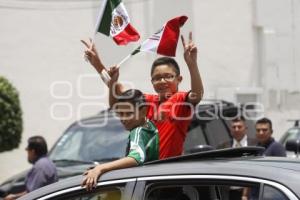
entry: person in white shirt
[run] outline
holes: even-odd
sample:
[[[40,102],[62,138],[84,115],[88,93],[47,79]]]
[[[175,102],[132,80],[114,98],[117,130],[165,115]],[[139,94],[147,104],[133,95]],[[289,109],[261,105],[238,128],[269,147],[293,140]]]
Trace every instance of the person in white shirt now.
[[[240,117],[237,117],[232,120],[230,128],[231,130],[232,139],[223,143],[219,145],[218,144],[218,149],[234,147],[257,146],[257,142],[256,139],[252,138],[249,138],[247,135],[247,128],[248,128],[246,124],[245,119],[243,116],[238,116]]]
[[[247,128],[248,128],[246,124],[245,119],[242,115],[232,120],[230,128],[231,130],[232,139],[223,143],[219,145],[218,144],[218,149],[227,148],[233,148],[250,146],[254,146],[258,145],[256,139],[250,138],[247,135]],[[249,189],[244,187],[239,187],[231,186],[229,189],[229,195],[230,199],[235,199],[248,200],[249,193]]]

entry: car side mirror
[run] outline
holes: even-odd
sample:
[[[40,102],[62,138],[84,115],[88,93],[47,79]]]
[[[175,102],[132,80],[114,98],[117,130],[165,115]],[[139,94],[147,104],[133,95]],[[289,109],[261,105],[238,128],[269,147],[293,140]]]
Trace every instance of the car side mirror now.
[[[212,150],[216,149],[212,146],[208,145],[199,145],[192,147],[193,148],[187,150],[185,154],[187,154],[201,152]]]
[[[297,157],[299,157],[300,147],[300,139],[297,139],[295,140],[292,139],[287,141],[285,146],[287,151],[294,151]]]

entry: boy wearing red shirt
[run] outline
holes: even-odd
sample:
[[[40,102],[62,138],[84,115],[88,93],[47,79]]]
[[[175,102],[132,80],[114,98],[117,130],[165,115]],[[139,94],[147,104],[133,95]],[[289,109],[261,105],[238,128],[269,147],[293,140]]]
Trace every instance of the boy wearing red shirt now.
[[[192,40],[192,33],[190,33],[188,44],[185,41],[182,35],[181,37],[184,50],[184,58],[190,72],[191,84],[191,90],[188,92],[181,92],[177,90],[182,78],[179,67],[176,61],[169,57],[161,57],[154,61],[151,71],[151,80],[153,87],[157,94],[155,95],[151,95],[145,94],[146,101],[149,106],[147,117],[157,126],[159,133],[160,152],[159,159],[180,155],[182,154],[184,141],[186,136],[188,127],[192,118],[193,110],[194,106],[202,99],[204,89],[198,68],[197,61],[197,48]],[[94,67],[100,74],[105,68],[100,59],[94,46],[91,42],[82,41],[88,49],[85,52],[85,57]],[[110,92],[109,101],[111,108],[116,102],[116,95],[120,94],[124,91],[123,86],[119,82],[114,88],[114,92]],[[119,73],[118,68],[112,67],[109,71],[110,76],[115,80],[118,79]]]

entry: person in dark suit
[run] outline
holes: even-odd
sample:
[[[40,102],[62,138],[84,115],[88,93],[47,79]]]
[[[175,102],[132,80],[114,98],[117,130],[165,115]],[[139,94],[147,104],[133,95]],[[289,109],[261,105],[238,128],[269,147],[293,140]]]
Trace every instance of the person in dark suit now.
[[[231,130],[232,139],[223,143],[219,145],[218,144],[218,149],[227,148],[232,148],[248,146],[254,146],[258,145],[256,139],[250,138],[248,137],[246,133],[247,129],[247,126],[245,122],[245,118],[242,116],[238,116],[240,117],[237,117],[232,120],[230,128]],[[229,190],[229,199],[236,200],[236,199],[241,200],[248,200],[249,190],[249,188],[232,186],[228,188]]]
[[[245,118],[242,116],[238,116],[240,117],[237,117],[232,120],[230,128],[231,130],[232,139],[223,143],[219,144],[217,148],[219,149],[226,148],[237,147],[252,146],[256,146],[257,144],[257,143],[256,139],[252,138],[249,138],[246,133],[247,129],[247,126],[245,122]]]
[[[273,130],[272,121],[268,118],[262,118],[258,120],[257,120],[255,125],[256,131],[256,136],[258,143],[257,147],[258,146],[264,147],[265,148],[260,154],[264,156],[287,157],[286,156],[286,152],[284,146],[275,140],[272,136]],[[259,195],[259,191],[257,189],[253,189],[247,193],[250,193],[250,199],[256,199],[252,197],[254,196],[258,196]]]

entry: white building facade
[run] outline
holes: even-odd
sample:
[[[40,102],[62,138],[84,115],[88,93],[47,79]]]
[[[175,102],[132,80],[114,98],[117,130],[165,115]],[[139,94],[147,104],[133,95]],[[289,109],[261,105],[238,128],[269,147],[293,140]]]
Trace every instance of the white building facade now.
[[[205,99],[222,99],[238,103],[257,102],[263,105],[263,114],[274,121],[274,136],[278,139],[291,124],[286,119],[300,118],[300,2],[296,0],[191,0],[124,0],[133,24],[140,33],[142,42],[168,20],[178,15],[185,15],[190,18],[181,30],[186,37],[189,31],[193,32],[194,40],[198,47],[198,62],[205,88]],[[24,127],[22,143],[18,149],[0,154],[0,183],[12,175],[31,166],[27,163],[25,148],[28,137],[39,134],[46,138],[50,147],[66,128],[74,121],[83,117],[92,115],[107,107],[107,89],[98,77],[95,71],[83,58],[84,47],[79,40],[93,36],[94,26],[101,2],[96,0],[0,0],[0,74],[10,80],[19,91],[23,111]],[[150,80],[150,66],[157,55],[140,53],[121,66],[120,80],[145,92],[154,92]],[[109,66],[120,62],[138,43],[122,47],[116,46],[111,39],[101,35],[96,35],[96,45],[104,63]],[[176,60],[180,63],[184,79],[180,89],[189,90],[189,74],[183,59],[182,45],[179,41]]]

